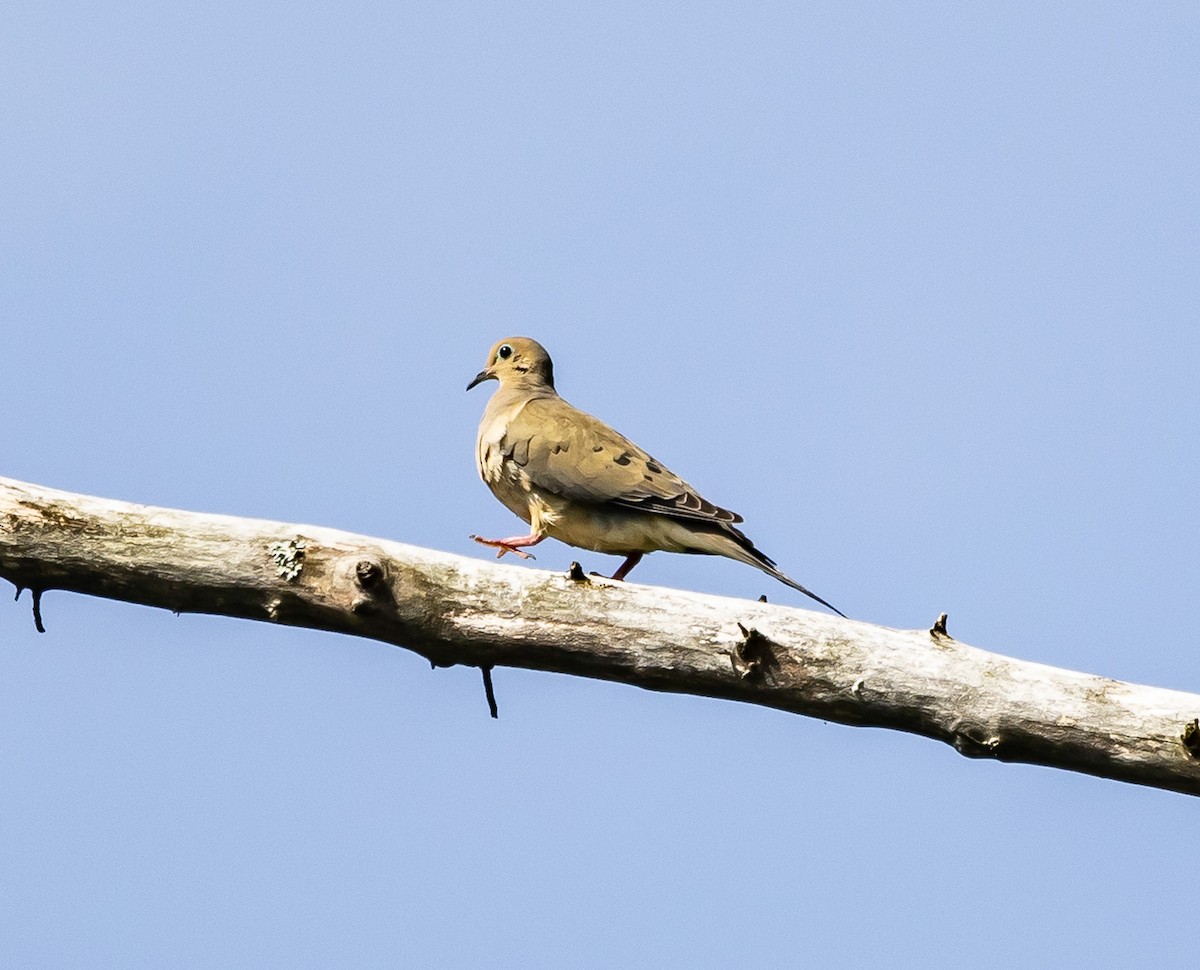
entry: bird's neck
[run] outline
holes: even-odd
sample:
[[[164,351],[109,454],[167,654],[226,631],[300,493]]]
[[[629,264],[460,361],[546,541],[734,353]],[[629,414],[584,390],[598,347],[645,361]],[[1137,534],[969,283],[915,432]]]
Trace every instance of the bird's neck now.
[[[517,412],[532,400],[557,398],[557,394],[553,388],[542,383],[515,381],[506,381],[499,386],[490,399],[485,409],[482,426],[487,426],[499,416],[509,417]]]
[[[503,382],[492,400],[502,397],[507,400],[519,399],[552,398],[558,396],[553,386],[542,381],[533,379],[519,379]]]

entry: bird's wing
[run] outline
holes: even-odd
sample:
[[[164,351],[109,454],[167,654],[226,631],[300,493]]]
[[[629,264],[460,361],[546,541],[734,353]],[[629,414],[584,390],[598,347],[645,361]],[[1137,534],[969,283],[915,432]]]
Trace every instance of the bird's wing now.
[[[534,486],[572,501],[613,505],[680,518],[726,524],[742,522],[741,516],[704,500],[695,489],[610,426],[556,396],[532,398],[509,419],[501,446],[504,456],[518,465]]]

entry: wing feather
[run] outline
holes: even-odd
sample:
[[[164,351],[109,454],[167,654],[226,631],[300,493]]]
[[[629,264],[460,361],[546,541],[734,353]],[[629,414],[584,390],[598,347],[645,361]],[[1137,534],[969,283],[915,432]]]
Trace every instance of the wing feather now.
[[[708,502],[690,485],[628,439],[592,415],[578,410],[557,396],[530,399],[508,422],[500,447],[505,456],[519,465],[535,487],[577,502],[613,505],[680,518],[727,524],[742,522],[741,516]]]

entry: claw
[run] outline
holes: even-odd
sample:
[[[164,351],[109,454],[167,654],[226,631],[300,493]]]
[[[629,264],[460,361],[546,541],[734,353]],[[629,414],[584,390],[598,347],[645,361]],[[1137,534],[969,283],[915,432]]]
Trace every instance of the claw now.
[[[510,552],[523,559],[530,560],[537,559],[534,555],[526,552],[514,546],[505,545],[501,544],[497,544],[497,559],[502,558],[505,554]]]

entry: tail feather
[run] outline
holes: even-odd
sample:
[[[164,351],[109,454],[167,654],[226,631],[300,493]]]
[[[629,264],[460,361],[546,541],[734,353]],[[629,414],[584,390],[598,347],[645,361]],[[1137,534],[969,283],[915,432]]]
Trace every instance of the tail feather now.
[[[839,616],[846,618],[846,615],[831,604],[799,583],[792,579],[776,567],[767,557],[763,556],[764,562],[755,561],[753,564],[786,585],[800,592],[831,610]]]
[[[777,566],[775,562],[755,547],[751,541],[737,529],[728,526],[718,532],[709,533],[715,541],[710,548],[696,551],[719,554],[758,568],[782,583],[802,593],[842,617],[847,616],[824,599],[783,573]]]

